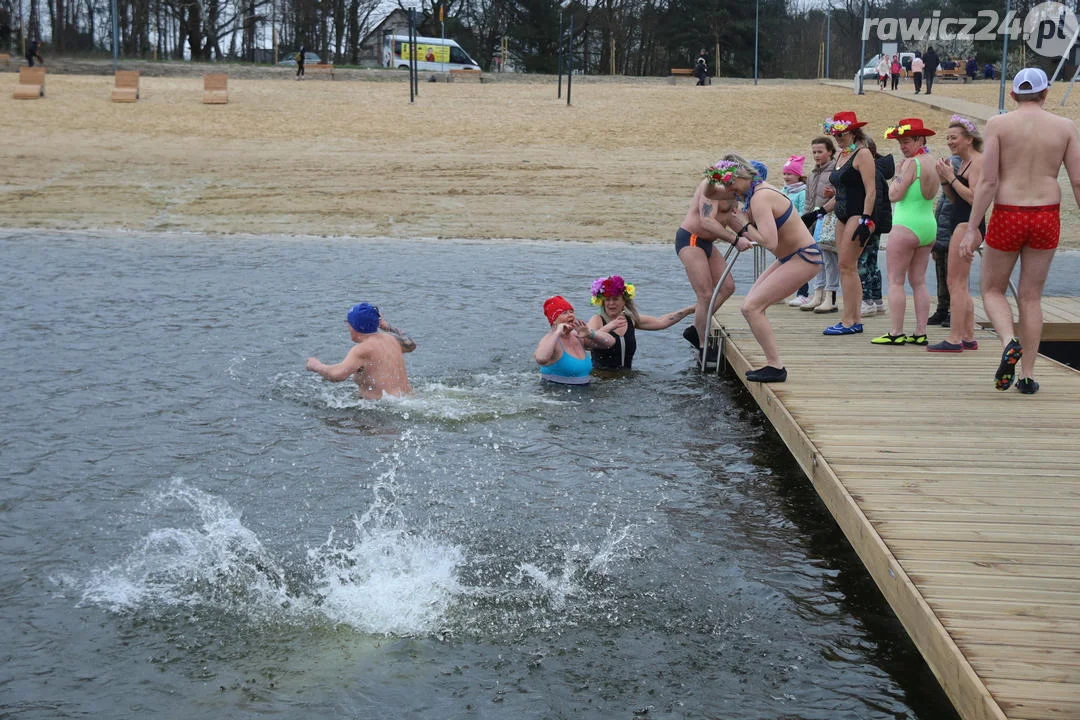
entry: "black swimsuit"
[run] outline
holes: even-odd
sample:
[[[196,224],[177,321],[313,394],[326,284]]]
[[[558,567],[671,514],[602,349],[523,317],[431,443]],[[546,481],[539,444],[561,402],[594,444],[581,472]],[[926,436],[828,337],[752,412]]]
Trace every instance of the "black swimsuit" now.
[[[966,223],[970,221],[970,215],[972,208],[971,204],[962,198],[954,187],[953,194],[956,197],[951,206],[950,215],[954,227],[961,223]],[[960,183],[966,187],[970,187],[969,180],[963,175],[957,172],[955,181]],[[985,237],[986,231],[985,217],[979,224],[979,232]]]
[[[835,202],[834,213],[838,222],[843,223],[852,217],[861,215],[865,204],[865,189],[861,174],[854,166],[854,162],[857,155],[863,148],[859,148],[841,168],[834,169],[830,175],[829,182],[835,190]]]
[[[631,369],[633,357],[636,351],[636,345],[635,328],[633,320],[628,313],[624,313],[627,320],[627,328],[625,334],[621,336],[614,332],[610,333],[615,339],[614,345],[606,349],[592,349],[592,355],[594,369],[608,370]]]

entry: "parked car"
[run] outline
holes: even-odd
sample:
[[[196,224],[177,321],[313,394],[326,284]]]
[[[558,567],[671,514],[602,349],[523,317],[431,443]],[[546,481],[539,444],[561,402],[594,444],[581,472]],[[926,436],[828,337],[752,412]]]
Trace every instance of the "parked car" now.
[[[305,65],[313,65],[321,62],[320,56],[313,52],[305,52]],[[290,53],[285,57],[279,61],[278,65],[296,65],[295,55],[299,52],[295,51]]]

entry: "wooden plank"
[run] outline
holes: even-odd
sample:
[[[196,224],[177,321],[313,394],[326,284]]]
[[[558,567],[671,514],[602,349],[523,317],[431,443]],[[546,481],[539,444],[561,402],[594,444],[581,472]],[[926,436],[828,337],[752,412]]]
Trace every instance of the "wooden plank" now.
[[[880,349],[867,341],[887,330],[888,318],[869,318],[862,337],[827,339],[812,331],[822,320],[779,308],[768,313],[790,378],[779,386],[744,383],[814,486],[964,719],[1080,717],[1080,442],[1066,441],[1080,414],[1080,372],[1040,357],[1036,373],[1047,392],[1034,396],[995,392],[991,383],[1001,343],[980,331],[981,350],[948,357],[906,348]],[[724,359],[740,379],[749,368],[763,365],[763,356],[731,301],[718,311],[712,329],[724,328]],[[1047,298],[1044,310],[1045,319],[1066,324],[1080,321],[1080,298]]]

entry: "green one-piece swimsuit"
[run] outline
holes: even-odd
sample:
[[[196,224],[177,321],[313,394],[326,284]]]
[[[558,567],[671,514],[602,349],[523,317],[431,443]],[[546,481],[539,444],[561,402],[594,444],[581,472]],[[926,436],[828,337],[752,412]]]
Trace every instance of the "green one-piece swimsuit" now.
[[[915,157],[916,175],[914,180],[907,190],[903,198],[895,204],[893,212],[893,226],[900,225],[910,230],[916,235],[920,247],[931,245],[935,240],[937,232],[937,221],[935,216],[933,198],[929,199],[924,197],[921,187],[921,165],[919,159]]]

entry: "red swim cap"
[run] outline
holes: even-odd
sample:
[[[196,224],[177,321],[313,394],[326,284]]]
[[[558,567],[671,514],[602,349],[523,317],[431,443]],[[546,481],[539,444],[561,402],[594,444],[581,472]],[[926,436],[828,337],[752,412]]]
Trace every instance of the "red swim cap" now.
[[[547,299],[543,305],[543,310],[549,324],[554,324],[557,317],[567,311],[572,311],[573,307],[566,299],[561,296],[556,295]]]

